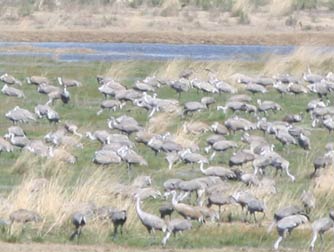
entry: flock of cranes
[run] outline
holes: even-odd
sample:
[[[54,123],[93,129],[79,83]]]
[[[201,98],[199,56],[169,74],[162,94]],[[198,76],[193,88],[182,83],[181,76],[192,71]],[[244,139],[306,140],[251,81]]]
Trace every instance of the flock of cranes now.
[[[167,179],[163,184],[164,194],[151,186],[151,179],[146,177],[144,185],[134,186],[133,200],[138,218],[150,234],[161,230],[164,234],[161,244],[166,245],[172,234],[180,233],[191,229],[194,221],[204,225],[208,222],[218,222],[222,220],[221,208],[227,205],[236,204],[241,206],[245,220],[257,222],[257,213],[262,213],[265,219],[267,202],[255,193],[256,190],[270,194],[276,194],[276,180],[265,173],[271,167],[287,176],[292,183],[299,177],[290,170],[290,162],[282,154],[277,152],[273,143],[280,143],[289,150],[291,144],[299,147],[303,152],[309,152],[312,148],[310,137],[313,128],[320,127],[326,128],[330,133],[334,128],[334,107],[329,106],[328,96],[334,89],[334,76],[331,72],[324,76],[308,72],[300,79],[290,75],[281,75],[273,77],[253,77],[239,75],[234,85],[218,78],[212,71],[208,70],[208,80],[192,79],[193,72],[188,70],[181,73],[178,80],[164,80],[150,76],[141,81],[136,81],[131,89],[110,77],[97,76],[98,90],[104,97],[96,113],[99,117],[106,109],[111,113],[123,111],[124,107],[133,106],[146,110],[148,120],[161,112],[178,114],[182,120],[186,120],[196,113],[207,110],[216,110],[226,116],[233,113],[223,121],[216,121],[210,125],[194,124],[191,131],[201,134],[211,132],[206,141],[207,145],[202,148],[197,145],[187,146],[169,131],[159,134],[148,131],[147,127],[128,114],[117,116],[110,116],[103,129],[95,129],[84,134],[77,125],[69,122],[62,122],[62,115],[57,112],[54,106],[59,99],[64,105],[72,102],[69,88],[79,88],[83,85],[77,80],[57,78],[58,86],[54,85],[47,77],[33,76],[26,78],[26,84],[35,85],[38,93],[48,96],[46,102],[35,106],[34,112],[17,106],[6,112],[5,117],[14,124],[6,130],[4,137],[0,137],[0,152],[11,152],[19,149],[30,152],[44,158],[56,158],[70,165],[76,163],[77,159],[65,146],[82,149],[84,136],[101,144],[101,148],[92,155],[92,163],[103,166],[126,164],[131,179],[133,166],[150,166],[149,162],[137,152],[136,146],[140,144],[153,151],[155,156],[164,155],[166,161],[165,165],[170,170],[179,162],[193,166],[199,166],[195,172],[200,172],[203,176],[187,180],[176,178]],[[316,209],[315,198],[311,192],[304,192],[300,201],[303,207],[292,205],[277,210],[270,231],[275,225],[279,236],[273,247],[277,250],[286,233],[309,221],[309,213]],[[75,229],[70,239],[78,238],[83,228],[94,215],[99,219],[108,219],[114,224],[114,237],[127,221],[127,211],[107,206],[86,206],[72,214],[72,222]],[[266,116],[283,110],[284,105],[270,100],[253,99],[253,94],[259,94],[264,98],[272,90],[276,90],[284,98],[284,94],[303,95],[314,92],[319,98],[310,100],[305,110],[297,114],[286,114],[281,120],[269,121]],[[0,76],[0,80],[4,83],[1,91],[4,95],[21,99],[28,99],[19,87],[25,84],[10,74],[6,73]],[[42,139],[31,139],[22,128],[26,123],[33,123],[44,118],[56,126]],[[314,249],[317,238],[334,226],[334,213],[331,209],[328,216],[313,222],[312,227],[313,233],[310,249]],[[314,159],[314,172],[310,175],[316,176],[320,169],[332,165],[334,157],[334,143],[327,143],[325,154]],[[160,207],[160,216],[144,211],[142,201],[149,197],[164,198],[169,202]],[[12,213],[10,217],[11,222],[20,222],[39,221],[41,217],[24,208]],[[188,101],[181,104],[180,98],[184,92],[188,92],[193,89],[204,94],[199,101]],[[158,89],[166,85],[177,92],[177,98],[162,99],[157,94]],[[215,158],[232,152],[227,161],[228,167],[218,164]],[[308,112],[313,123],[308,128],[297,124],[302,121]],[[235,136],[237,132],[242,132],[240,140],[228,140],[228,135]],[[228,93],[228,97],[225,101],[217,94]],[[246,189],[235,190],[235,185],[245,185]],[[174,212],[178,213],[183,218],[171,218]],[[190,127],[190,122],[183,125],[186,130]],[[254,133],[263,131],[263,136]],[[218,206],[217,212],[213,206]]]

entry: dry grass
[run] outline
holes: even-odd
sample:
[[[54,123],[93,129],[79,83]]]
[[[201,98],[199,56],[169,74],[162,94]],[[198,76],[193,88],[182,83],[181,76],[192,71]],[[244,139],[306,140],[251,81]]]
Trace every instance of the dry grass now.
[[[173,126],[174,123],[176,119],[177,115],[176,113],[159,113],[150,119],[148,125],[148,132],[156,133],[158,134],[163,133],[169,130],[171,126]]]

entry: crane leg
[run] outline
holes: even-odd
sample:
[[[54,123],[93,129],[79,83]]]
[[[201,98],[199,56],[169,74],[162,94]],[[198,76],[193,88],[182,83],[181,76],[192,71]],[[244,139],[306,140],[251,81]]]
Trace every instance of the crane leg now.
[[[171,234],[171,232],[169,231],[167,232],[166,233],[162,240],[162,245],[165,246],[166,246],[166,244]]]
[[[280,242],[283,240],[283,236],[279,236],[279,237],[276,241],[274,245],[274,249],[277,250],[278,250]]]
[[[314,251],[315,243],[316,242],[318,233],[317,232],[313,232],[312,240],[310,246],[310,250],[313,251]]]

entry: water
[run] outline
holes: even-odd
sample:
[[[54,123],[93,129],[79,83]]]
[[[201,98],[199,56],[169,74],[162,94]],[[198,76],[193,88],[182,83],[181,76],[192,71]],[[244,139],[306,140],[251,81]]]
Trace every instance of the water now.
[[[262,56],[270,54],[283,55],[291,53],[296,48],[293,46],[274,46],[252,45],[226,45],[178,44],[124,43],[93,43],[59,42],[0,42],[0,48],[4,49],[12,47],[18,48],[19,50],[12,50],[8,51],[4,50],[0,51],[0,55],[25,56],[37,57],[37,56],[53,58],[59,61],[71,62],[90,61],[115,61],[138,60],[169,60],[178,59],[201,60],[225,60],[254,61],[259,60]],[[39,49],[47,49],[46,52],[35,52]],[[32,46],[35,50],[29,50]]]

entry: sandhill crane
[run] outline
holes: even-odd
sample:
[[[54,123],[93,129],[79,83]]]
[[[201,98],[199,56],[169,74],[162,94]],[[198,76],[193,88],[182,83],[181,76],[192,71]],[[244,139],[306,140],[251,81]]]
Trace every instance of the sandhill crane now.
[[[201,168],[202,167],[204,166],[204,163],[208,163],[208,159],[202,155],[198,153],[194,153],[189,149],[182,151],[179,153],[181,160],[185,162],[186,163],[192,163],[190,164],[199,163]]]
[[[228,130],[233,132],[241,130],[244,131],[248,131],[256,128],[256,125],[253,123],[243,118],[240,118],[236,116],[235,116],[226,120],[224,124],[228,129]]]
[[[283,94],[285,94],[289,92],[289,89],[287,84],[284,84],[280,81],[276,81],[278,82],[274,82],[273,86],[277,91],[278,92],[279,92],[282,98]]]
[[[171,81],[169,85],[172,89],[173,89],[178,93],[178,97],[180,97],[181,93],[181,92],[185,92],[188,91],[190,85],[188,80],[182,78],[180,79],[175,81]]]
[[[0,153],[3,152],[12,152],[14,148],[13,147],[8,141],[1,137],[0,138]]]
[[[302,202],[307,214],[309,214],[311,210],[315,208],[315,204],[316,200],[315,197],[312,192],[304,190],[300,198],[301,202]]]
[[[262,86],[264,86],[264,87],[273,85],[274,81],[271,77],[261,76],[254,78],[253,82]]]
[[[208,200],[207,207],[209,207],[209,208],[213,205],[217,205],[219,209],[218,214],[219,212],[219,216],[221,216],[221,208],[222,206],[232,204],[234,201],[234,199],[230,196],[220,192],[213,192],[208,196]]]
[[[207,108],[206,105],[200,102],[192,101],[188,102],[187,101],[184,105],[184,109],[183,114],[184,116],[188,114],[189,112],[193,112],[200,111]]]
[[[5,95],[14,97],[23,98],[25,97],[24,92],[20,90],[12,87],[9,87],[6,83],[1,90],[1,92]]]
[[[192,69],[188,68],[189,69],[184,69],[181,73],[180,71],[179,78],[181,78],[189,79],[189,77],[194,73]]]
[[[307,136],[303,134],[303,133],[302,131],[299,135],[298,140],[298,144],[305,150],[309,150],[311,149],[311,145],[310,140]]]
[[[122,159],[119,157],[115,151],[102,149],[95,152],[93,159],[93,163],[103,165],[116,164],[114,163],[118,164],[122,162]]]
[[[127,120],[123,120],[119,118],[115,119],[114,117],[110,117],[110,118],[108,121],[108,127],[111,129],[116,129],[129,135],[135,132],[142,130],[142,128],[138,123],[137,121],[132,118],[130,119],[132,120],[125,119]]]
[[[310,83],[314,83],[319,82],[325,78],[324,76],[317,74],[313,74],[310,69],[311,68],[308,68],[308,72],[307,73],[303,73],[303,80]]]
[[[305,209],[296,205],[291,205],[284,207],[277,210],[274,214],[274,222],[269,226],[268,231],[269,232],[270,232],[277,222],[286,217],[296,215],[304,215],[306,214]]]
[[[241,94],[239,95],[234,95],[230,97],[227,101],[229,102],[240,101],[238,102],[250,103],[252,101],[252,97],[246,94]]]
[[[51,110],[51,107],[45,104],[43,105],[44,104],[39,104],[35,106],[34,111],[38,118],[42,118],[47,116],[49,110]]]
[[[218,80],[213,83],[215,87],[216,87],[219,92],[228,93],[234,94],[237,93],[237,89],[228,83],[224,81],[220,80]]]
[[[135,197],[136,201],[136,211],[139,218],[141,222],[146,228],[147,230],[151,235],[155,233],[156,230],[159,230],[165,233],[167,230],[167,225],[164,220],[155,215],[145,212],[141,209],[140,202],[141,200],[139,196],[138,195]]]
[[[247,219],[248,212],[251,216],[253,215],[255,223],[256,222],[257,222],[255,213],[258,212],[262,212],[263,214],[263,219],[265,216],[265,206],[264,202],[258,199],[254,198],[254,199],[249,200],[246,205],[247,207],[246,217],[245,218]]]
[[[129,175],[130,175],[132,165],[137,164],[141,166],[148,166],[148,164],[146,160],[141,156],[134,151],[130,149],[126,146],[123,146],[122,148],[117,151],[117,153],[122,159],[124,161],[127,163]]]
[[[169,219],[171,219],[171,215],[174,211],[174,208],[172,204],[171,203],[167,203],[163,205],[159,208],[160,217],[163,219],[165,219],[166,216],[169,216]]]
[[[62,139],[65,135],[66,132],[64,128],[60,128],[55,131],[47,133],[44,137],[44,140],[48,143],[52,143],[54,145],[60,145],[62,141]]]
[[[303,119],[304,118],[304,114],[302,113],[298,114],[289,114],[285,116],[284,117],[282,120],[283,121],[289,123],[289,124],[301,122]]]
[[[236,148],[238,147],[237,143],[236,143],[233,141],[223,140],[222,140],[215,142],[212,146],[213,152],[209,159],[212,160],[215,156],[217,151],[218,152],[224,152],[229,149]]]
[[[188,220],[196,220],[203,224],[204,221],[204,217],[201,211],[189,205],[183,203],[179,203],[177,198],[176,197],[176,191],[172,191],[170,192],[172,195],[172,204],[176,212],[177,212],[183,217]],[[170,193],[166,193],[167,195]]]
[[[235,101],[230,101],[226,103],[225,106],[217,106],[217,111],[222,110],[223,110],[224,113],[228,112],[227,111],[227,109],[231,109],[233,112],[238,111],[245,111],[246,109],[246,105],[245,105],[246,103],[245,102]]]
[[[257,100],[258,106],[258,111],[260,112],[264,112],[265,114],[268,110],[277,111],[281,110],[281,106],[277,103],[272,101],[262,101],[259,99]]]
[[[299,84],[291,83],[290,84],[289,82],[288,87],[289,92],[296,95],[301,94],[306,94],[308,93],[308,89],[303,86]]]
[[[24,131],[21,127],[17,126],[12,126],[7,129],[9,135],[10,134],[14,134],[16,136],[24,136],[26,135]]]
[[[162,241],[162,245],[165,246],[169,238],[172,233],[175,235],[179,232],[181,233],[192,228],[192,224],[189,220],[181,219],[173,219],[167,223],[167,231]]]
[[[20,148],[24,148],[30,141],[26,136],[16,136],[12,133],[9,133],[7,136],[11,144]]]
[[[228,130],[225,125],[218,123],[220,122],[215,122],[211,125],[210,129],[216,134],[223,135],[228,135],[229,131],[228,133]]]
[[[240,166],[246,163],[254,160],[255,159],[255,155],[250,151],[246,150],[242,150],[235,153],[230,157],[229,161],[229,165],[230,167],[235,166]]]
[[[327,97],[328,93],[330,93],[332,90],[330,86],[329,86],[325,80],[323,80],[320,82],[308,85],[307,88],[312,92],[318,95],[319,98],[322,99],[325,97]]]
[[[313,162],[314,167],[314,171],[311,175],[311,177],[314,177],[319,169],[321,168],[325,168],[333,164],[334,156],[334,152],[332,151],[330,151],[321,156],[316,157],[314,161]]]
[[[22,84],[22,82],[14,77],[14,76],[7,74],[9,73],[5,73],[0,76],[0,81],[4,82],[5,84],[12,85],[16,84],[21,86]]]
[[[169,179],[167,180],[163,183],[164,191],[169,192],[175,190],[177,190],[179,188],[179,184],[184,181],[184,180],[177,178],[173,179]]]
[[[60,92],[62,88],[58,87],[48,84],[43,83],[41,84],[37,87],[37,91],[42,94],[48,94],[54,92]]]
[[[125,104],[124,101],[122,104],[120,101],[116,100],[106,100],[102,101],[102,102],[100,106],[101,108],[97,113],[97,115],[100,115],[105,109],[112,110],[115,112],[118,109],[116,108],[122,109]]]
[[[9,111],[5,114],[5,117],[10,120],[15,124],[18,122],[28,123],[30,121],[36,121],[34,114],[29,111],[25,109],[23,109],[18,106],[17,106],[13,109]]]
[[[203,97],[201,99],[201,103],[204,104],[208,109],[212,104],[216,103],[216,99],[214,97],[208,96]]]
[[[320,237],[322,242],[323,238],[322,235],[330,229],[334,227],[334,214],[333,210],[331,210],[328,217],[321,218],[316,220],[312,223],[312,233],[313,233],[311,242],[310,246],[310,250],[314,252],[315,244],[316,241],[319,233]]]
[[[96,140],[100,142],[102,144],[109,144],[111,141],[111,134],[108,132],[104,130],[98,130],[92,133],[90,132],[86,132],[86,137],[87,137],[91,140]]]
[[[81,138],[82,136],[82,134],[78,133],[78,126],[72,123],[66,122],[65,121],[64,127],[67,131],[68,132],[72,134],[76,135]]]
[[[276,241],[274,245],[274,249],[277,250],[278,250],[280,242],[284,239],[283,238],[287,232],[291,233],[293,229],[304,223],[308,222],[309,218],[305,215],[296,214],[298,215],[293,215],[285,217],[277,222],[277,231],[279,235],[279,237]]]
[[[49,146],[49,158],[52,158],[58,161],[64,162],[67,163],[72,164],[76,163],[77,159],[76,157],[64,149],[59,148],[55,149],[51,146],[50,148]]]
[[[152,88],[152,86],[142,82],[138,81],[136,81],[133,88],[134,89],[141,92],[154,92],[155,90],[153,86]]]
[[[47,157],[49,154],[49,146],[44,143],[43,141],[39,140],[31,140],[24,148],[24,150],[26,150],[37,155],[41,157]]]
[[[168,169],[171,170],[175,162],[176,162],[180,159],[179,155],[175,152],[168,152],[166,155],[165,159],[167,160],[168,164]]]
[[[215,86],[210,83],[206,81],[202,81],[195,78],[196,79],[191,80],[190,83],[190,84],[192,87],[207,93],[217,93],[219,92]]]
[[[283,145],[287,145],[292,144],[296,145],[297,143],[296,139],[292,136],[291,136],[287,130],[276,129],[274,130],[276,139],[280,141]]]
[[[26,209],[18,209],[10,214],[9,217],[11,223],[17,222],[18,223],[37,222],[38,222],[42,220],[42,218],[37,212],[28,210]]]
[[[48,97],[49,99],[47,103],[46,103],[47,105],[52,104],[54,104],[54,101],[58,99],[62,99],[61,100],[64,104],[68,104],[69,101],[71,96],[69,91],[68,91],[66,86],[64,86],[62,90],[54,91],[50,93],[48,93]]]
[[[50,80],[49,82],[48,78],[41,76],[30,76],[32,77],[27,77],[26,80],[28,84],[36,85],[38,86],[42,84],[50,84]]]
[[[113,224],[114,227],[113,238],[116,238],[118,232],[118,228],[120,228],[120,233],[123,234],[123,226],[125,223],[127,219],[127,211],[125,210],[120,210],[112,207],[108,207],[104,206],[106,207],[101,207],[96,210],[96,213],[99,218],[99,219],[103,220],[104,219],[110,219],[110,220]]]
[[[247,84],[245,89],[250,92],[254,94],[257,93],[267,93],[268,91],[264,86],[257,84],[251,83],[249,83]]]
[[[58,77],[57,80],[59,84],[59,85],[69,87],[78,87],[82,85],[81,82],[78,81],[73,79],[65,79],[61,77]]]
[[[238,176],[237,172],[232,170],[228,168],[217,166],[212,166],[205,169],[203,167],[201,168],[200,169],[203,174],[207,176],[217,176],[221,178],[222,179],[226,179],[235,180],[239,177]]]
[[[70,239],[70,240],[74,240],[74,238],[80,239],[79,238],[81,234],[82,230],[82,228],[87,224],[87,220],[85,214],[79,211],[77,212],[75,212],[72,214],[71,221],[75,228],[75,231],[71,234]]]
[[[319,99],[315,99],[317,100],[311,100],[307,105],[306,111],[309,112],[313,111],[316,108],[323,108],[327,106],[328,104],[325,103]]]
[[[291,82],[297,83],[299,82],[298,78],[289,74],[279,74],[281,75],[273,76],[273,79],[277,80],[275,81],[279,81],[285,84],[287,84]]]
[[[232,194],[231,197],[233,198],[234,202],[238,203],[241,207],[243,212],[245,207],[247,207],[248,203],[253,200],[257,200],[257,198],[253,195],[250,193],[246,191],[240,191]],[[247,211],[246,215],[248,213],[248,209]]]

